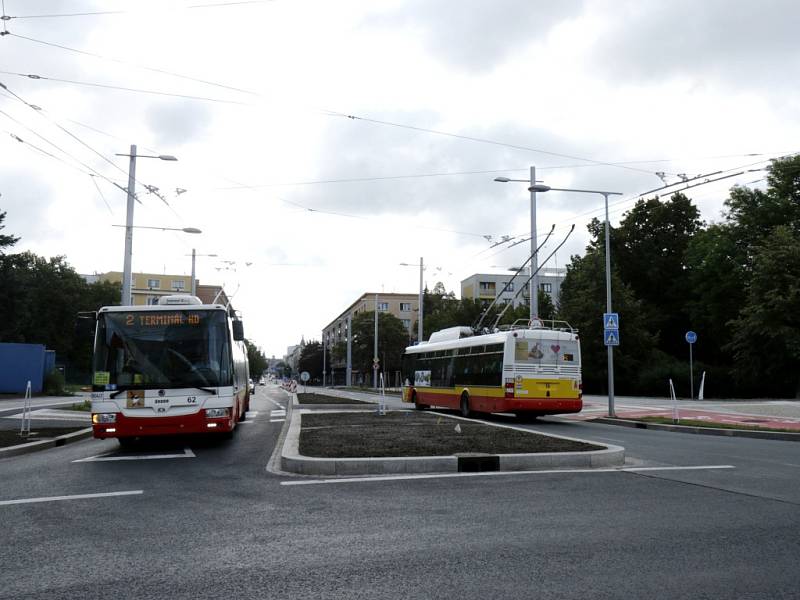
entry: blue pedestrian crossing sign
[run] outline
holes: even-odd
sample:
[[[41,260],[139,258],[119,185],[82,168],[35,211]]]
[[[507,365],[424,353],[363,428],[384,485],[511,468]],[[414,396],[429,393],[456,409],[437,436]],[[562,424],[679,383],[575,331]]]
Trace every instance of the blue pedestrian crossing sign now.
[[[696,342],[697,338],[697,334],[693,331],[687,331],[685,335],[685,337],[686,341],[690,344],[694,344]]]
[[[606,346],[618,346],[620,343],[620,337],[618,329],[604,329],[604,342]]]
[[[618,313],[603,313],[603,326],[605,330],[619,330],[619,317]]]

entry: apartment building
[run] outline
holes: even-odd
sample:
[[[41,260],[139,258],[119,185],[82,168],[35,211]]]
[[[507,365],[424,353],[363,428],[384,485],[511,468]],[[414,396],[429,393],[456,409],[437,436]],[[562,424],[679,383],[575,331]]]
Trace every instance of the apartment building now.
[[[513,279],[515,270],[502,274],[475,274],[461,281],[461,298],[471,298],[490,302],[499,296],[507,283],[511,281],[506,291],[502,293],[498,301],[502,303],[512,303],[515,308],[522,304],[529,304],[530,293],[527,281],[530,276],[530,271],[526,269]],[[542,268],[537,275],[539,288],[550,296],[553,304],[557,306],[560,295],[560,288],[566,274],[566,268]]]
[[[328,348],[341,341],[347,341],[347,320],[362,312],[370,312],[375,310],[377,297],[377,311],[391,314],[401,320],[410,337],[415,337],[417,317],[419,306],[419,294],[387,293],[378,294],[372,293],[364,293],[326,326],[323,330],[323,340]]]
[[[131,296],[133,305],[149,305],[156,304],[161,296],[177,294],[191,294],[191,276],[147,273],[131,273]],[[227,305],[229,300],[222,287],[215,285],[200,285],[199,280],[196,280],[196,295],[205,303],[216,303]],[[106,273],[89,275],[82,275],[88,283],[99,281],[107,281],[121,284],[123,274],[119,271],[111,271]]]

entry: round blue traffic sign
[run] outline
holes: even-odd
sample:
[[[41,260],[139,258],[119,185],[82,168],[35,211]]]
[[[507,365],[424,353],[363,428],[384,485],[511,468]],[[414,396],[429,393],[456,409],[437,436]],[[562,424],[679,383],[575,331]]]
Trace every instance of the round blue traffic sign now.
[[[690,331],[686,332],[685,337],[686,341],[690,344],[694,344],[696,342],[697,338],[697,334],[693,331]]]

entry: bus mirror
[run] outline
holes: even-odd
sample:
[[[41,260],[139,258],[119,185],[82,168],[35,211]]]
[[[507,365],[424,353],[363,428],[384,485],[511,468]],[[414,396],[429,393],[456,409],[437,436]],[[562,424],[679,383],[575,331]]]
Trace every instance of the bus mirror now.
[[[244,334],[243,325],[242,321],[238,320],[232,321],[233,333],[233,337],[235,341],[242,341],[245,339]]]
[[[94,336],[97,317],[97,312],[79,312],[76,320],[75,327],[76,337],[83,338],[89,338]]]

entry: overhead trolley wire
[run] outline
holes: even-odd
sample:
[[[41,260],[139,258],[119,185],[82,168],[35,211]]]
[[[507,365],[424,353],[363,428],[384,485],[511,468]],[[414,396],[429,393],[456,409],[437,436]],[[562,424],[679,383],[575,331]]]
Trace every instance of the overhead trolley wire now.
[[[111,10],[109,11],[93,11],[66,13],[32,14],[26,15],[10,16],[9,19],[34,19],[95,16],[105,16],[140,13],[147,12],[142,10]],[[275,0],[238,0],[229,2],[220,2],[190,5],[169,8],[173,10],[186,10],[223,7],[243,5],[264,4],[273,2]],[[164,10],[162,7],[157,10]]]

